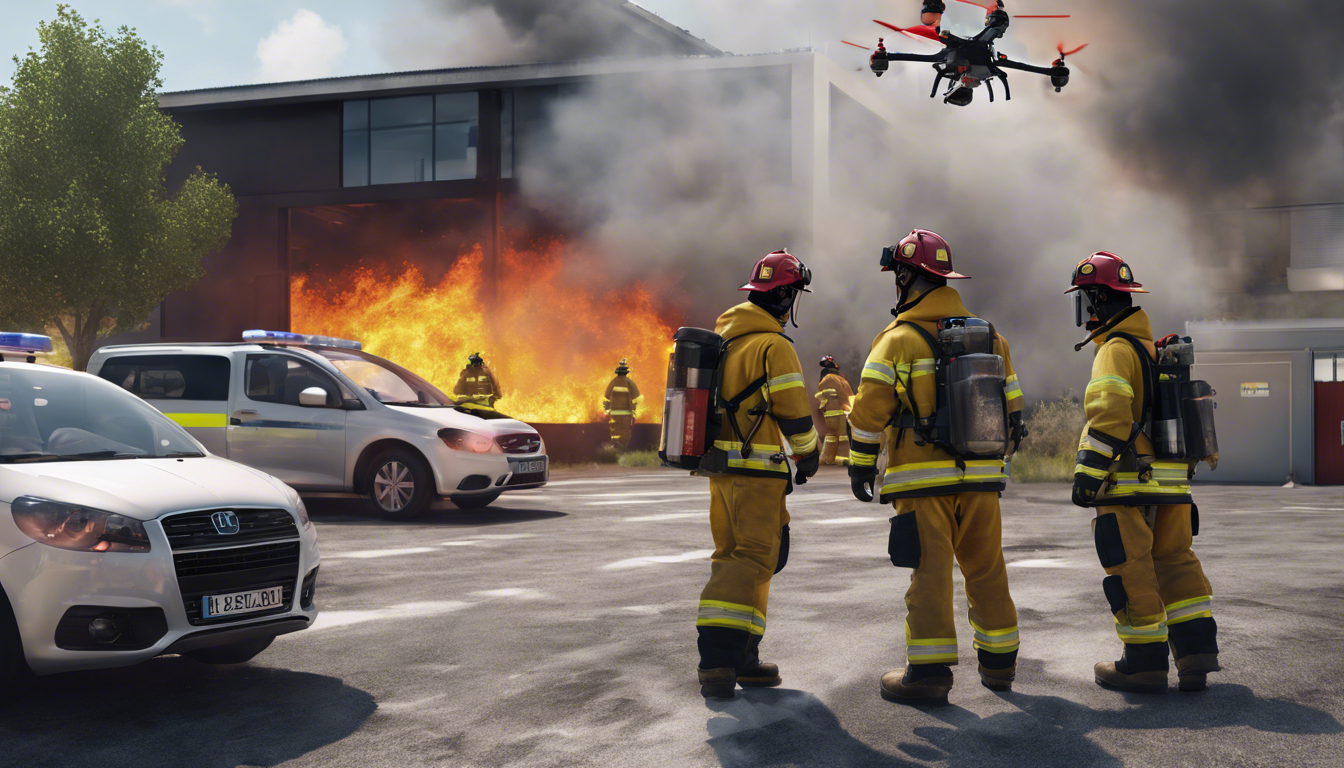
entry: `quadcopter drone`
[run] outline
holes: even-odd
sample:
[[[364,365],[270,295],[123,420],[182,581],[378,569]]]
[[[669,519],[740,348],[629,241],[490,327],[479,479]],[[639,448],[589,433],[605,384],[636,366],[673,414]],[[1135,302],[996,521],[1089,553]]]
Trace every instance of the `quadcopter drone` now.
[[[956,106],[967,106],[973,101],[975,90],[983,84],[987,89],[990,102],[994,101],[993,79],[998,78],[1003,85],[1006,100],[1011,100],[1011,91],[1006,70],[1017,70],[1048,76],[1057,93],[1069,83],[1070,71],[1065,63],[1066,57],[1080,52],[1086,45],[1067,51],[1062,43],[1058,46],[1059,58],[1049,67],[1040,67],[1010,60],[1006,55],[995,52],[994,43],[1006,34],[1012,18],[1070,18],[1066,15],[1008,16],[1002,0],[991,6],[970,0],[956,0],[987,9],[985,29],[973,37],[964,38],[931,26],[915,26],[903,28],[880,20],[874,20],[877,24],[912,38],[930,41],[945,47],[941,52],[928,55],[890,52],[886,49],[883,38],[879,38],[877,48],[870,58],[870,68],[878,78],[888,71],[891,61],[931,62],[937,74],[930,97],[936,97],[944,79],[951,84],[944,94],[944,102]],[[872,49],[847,41],[840,41],[848,45],[868,50]]]

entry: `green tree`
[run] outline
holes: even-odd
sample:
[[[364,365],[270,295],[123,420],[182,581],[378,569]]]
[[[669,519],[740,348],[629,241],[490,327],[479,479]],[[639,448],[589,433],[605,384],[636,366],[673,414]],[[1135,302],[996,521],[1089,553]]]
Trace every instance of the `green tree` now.
[[[68,6],[60,5],[55,20],[39,24],[40,49],[16,58],[12,88],[0,87],[0,322],[16,328],[58,328],[77,369],[84,370],[100,336],[142,327],[152,310],[174,291],[186,289],[204,274],[203,258],[227,243],[238,207],[228,187],[198,168],[174,193],[165,188],[165,170],[183,143],[177,124],[157,107],[162,54],[124,26],[114,36],[88,24]]]

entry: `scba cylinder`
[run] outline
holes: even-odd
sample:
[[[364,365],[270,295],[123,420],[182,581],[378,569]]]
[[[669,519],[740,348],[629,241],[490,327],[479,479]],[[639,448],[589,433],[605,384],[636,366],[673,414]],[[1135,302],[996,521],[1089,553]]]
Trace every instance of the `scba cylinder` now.
[[[948,365],[947,380],[950,415],[950,441],[957,455],[965,457],[1002,457],[1007,449],[1009,434],[1004,391],[1005,381],[1005,360],[997,355],[971,354],[953,358]]]
[[[713,429],[718,420],[714,395],[718,365],[723,341],[719,335],[707,330],[695,328],[680,328],[674,336],[674,348],[670,359],[659,455],[665,465],[690,470],[696,470],[713,440]]]

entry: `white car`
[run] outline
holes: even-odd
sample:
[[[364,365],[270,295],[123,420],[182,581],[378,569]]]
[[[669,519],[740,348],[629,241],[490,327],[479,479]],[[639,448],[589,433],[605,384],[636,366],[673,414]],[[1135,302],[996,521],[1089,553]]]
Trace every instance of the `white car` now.
[[[319,561],[316,535],[297,493],[276,478],[211,454],[178,425],[136,397],[97,377],[50,366],[0,360],[0,691],[29,671],[39,674],[131,665],[162,654],[186,654],[206,663],[239,664],[263,651],[275,636],[308,628],[318,615],[313,600]]]
[[[242,343],[150,344],[103,347],[92,356],[89,371],[138,395],[184,427],[212,452],[261,470],[306,493],[351,493],[367,496],[381,515],[394,519],[408,519],[425,511],[436,498],[446,496],[460,508],[487,507],[505,491],[542,487],[547,482],[549,469],[544,443],[533,427],[489,410],[464,407],[419,376],[394,363],[362,351],[358,342],[280,332],[248,331]]]

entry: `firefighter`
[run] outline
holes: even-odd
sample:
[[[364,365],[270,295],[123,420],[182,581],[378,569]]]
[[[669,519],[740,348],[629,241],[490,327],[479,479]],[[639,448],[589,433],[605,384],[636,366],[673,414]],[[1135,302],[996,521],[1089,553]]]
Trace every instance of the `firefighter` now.
[[[475,352],[469,358],[468,365],[461,373],[454,389],[456,400],[464,406],[493,409],[496,402],[502,398],[502,391],[496,378],[485,362],[480,352]]]
[[[615,376],[609,384],[603,399],[603,409],[607,413],[612,443],[619,450],[623,451],[629,448],[634,423],[643,398],[636,384],[629,377],[630,370],[626,359],[622,359],[615,371]]]
[[[1002,442],[994,459],[967,459],[952,453],[950,444],[936,441],[940,400],[938,362],[941,354],[937,323],[947,318],[972,318],[949,281],[968,278],[954,270],[951,249],[943,238],[927,230],[916,230],[894,247],[883,251],[882,270],[894,272],[899,295],[895,321],[875,338],[851,414],[851,483],[857,499],[871,502],[877,477],[876,462],[885,437],[888,461],[879,499],[895,507],[888,548],[894,565],[914,569],[905,599],[907,666],[883,675],[879,688],[884,699],[909,703],[945,699],[953,684],[952,665],[959,663],[953,601],[953,558],[964,575],[972,631],[982,684],[995,691],[1009,691],[1015,676],[1019,620],[1010,593],[1002,548],[999,494],[1006,486],[1005,460],[1025,436],[1022,420],[1023,399],[1005,338],[984,327],[983,340],[1003,362],[1000,390],[992,399]]]
[[[711,576],[700,597],[697,621],[701,694],[707,698],[734,698],[737,683],[745,687],[772,687],[782,683],[777,666],[759,660],[759,646],[766,627],[767,600],[772,576],[783,568],[787,559],[789,515],[784,502],[793,482],[783,442],[787,440],[797,464],[797,483],[805,483],[819,468],[818,436],[813,424],[801,366],[792,343],[781,331],[812,278],[806,267],[786,250],[771,253],[756,264],[750,282],[741,288],[749,299],[720,315],[715,330],[726,342],[722,363],[721,400],[725,402],[722,432],[701,464],[701,473],[710,476],[711,501],[710,520],[715,547],[711,560]]]
[[[846,417],[850,411],[854,395],[853,390],[831,355],[821,359],[821,379],[816,397],[827,429],[821,460],[822,465],[833,465],[838,461],[842,466],[849,464],[849,438]]]
[[[1101,583],[1124,650],[1119,661],[1095,664],[1095,679],[1099,685],[1126,691],[1165,691],[1169,671],[1168,648],[1175,659],[1181,691],[1204,690],[1208,672],[1219,671],[1216,626],[1211,610],[1211,586],[1191,548],[1198,520],[1189,485],[1193,462],[1156,460],[1150,431],[1154,376],[1145,376],[1157,356],[1150,318],[1133,303],[1133,294],[1148,292],[1136,281],[1131,267],[1116,255],[1099,251],[1076,266],[1068,293],[1076,293],[1078,323],[1093,332],[1088,339],[1097,345],[1091,380],[1085,392],[1084,406],[1088,422],[1081,437],[1073,487],[1073,503],[1097,510],[1093,526],[1096,549],[1107,576]],[[1207,460],[1216,467],[1216,454]]]

